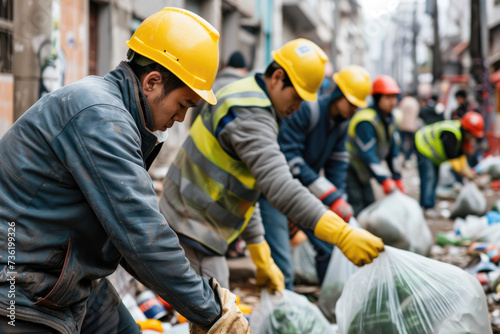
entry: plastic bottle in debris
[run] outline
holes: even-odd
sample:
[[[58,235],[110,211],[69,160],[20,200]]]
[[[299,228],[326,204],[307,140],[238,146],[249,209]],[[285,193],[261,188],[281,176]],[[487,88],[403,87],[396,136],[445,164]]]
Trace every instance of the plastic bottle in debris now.
[[[161,320],[167,316],[167,311],[154,292],[150,290],[146,290],[140,294],[137,298],[137,303],[140,309],[148,319],[156,319]]]
[[[486,216],[482,217],[468,215],[465,220],[462,218],[456,218],[454,224],[454,230],[456,234],[464,238],[472,238],[480,232],[489,226],[488,220]]]
[[[495,271],[485,272],[481,272],[476,274],[476,277],[482,285],[487,287],[490,291],[494,292],[498,292],[498,286],[500,275],[500,270],[493,270]]]

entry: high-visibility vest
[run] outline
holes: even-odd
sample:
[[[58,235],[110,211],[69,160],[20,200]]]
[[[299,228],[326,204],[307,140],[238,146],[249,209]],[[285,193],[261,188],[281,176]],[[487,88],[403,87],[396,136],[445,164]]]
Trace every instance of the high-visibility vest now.
[[[371,175],[369,170],[365,164],[361,159],[355,142],[356,134],[356,127],[360,122],[367,121],[375,128],[376,136],[375,141],[376,139],[376,153],[380,160],[382,161],[386,159],[390,153],[390,147],[395,129],[395,125],[391,122],[388,126],[388,131],[386,131],[384,124],[375,110],[370,108],[368,108],[356,112],[349,123],[348,130],[348,136],[346,144],[346,147],[349,153],[350,164],[353,166],[360,181],[364,183],[369,182]]]
[[[254,77],[249,77],[234,82],[222,88],[217,94],[218,103],[214,106],[206,105],[191,127],[189,135],[167,174],[172,189],[168,189],[168,200],[180,214],[187,213],[191,217],[199,217],[199,224],[171,221],[169,223],[175,231],[196,240],[221,255],[225,254],[228,245],[239,236],[246,226],[253,212],[260,193],[255,179],[247,165],[236,157],[230,155],[222,148],[217,137],[226,124],[238,116],[232,107],[259,108],[267,110],[272,114],[272,104],[265,92],[260,88]],[[177,195],[181,197],[176,199],[169,198]]]
[[[440,138],[442,132],[447,131],[453,133],[457,139],[457,151],[461,148],[462,134],[459,120],[447,120],[445,121],[440,121],[424,127],[417,131],[415,135],[415,144],[418,151],[424,156],[430,159],[434,164],[439,165],[448,160],[444,148],[443,144]]]

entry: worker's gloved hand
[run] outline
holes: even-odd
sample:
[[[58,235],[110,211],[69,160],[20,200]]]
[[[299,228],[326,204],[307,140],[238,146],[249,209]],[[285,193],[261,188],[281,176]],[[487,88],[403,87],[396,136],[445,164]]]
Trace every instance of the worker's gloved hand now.
[[[395,180],[395,183],[398,189],[404,194],[406,194],[405,186],[404,185],[402,181],[402,179],[397,179],[399,180]]]
[[[394,180],[390,178],[388,178],[384,180],[381,185],[382,185],[383,190],[386,195],[391,193],[395,191],[397,188],[397,186]]]
[[[209,328],[207,328],[193,324],[191,324],[190,330],[190,334],[208,334],[231,333],[239,333],[250,334],[251,330],[248,322],[236,304],[236,296],[228,290],[221,287],[217,281],[213,278],[210,279],[210,284],[214,292],[215,298],[221,303],[221,317]]]
[[[345,221],[347,222],[351,218],[353,214],[353,210],[352,206],[341,198],[338,198],[338,199],[334,201],[330,207],[330,211],[331,210],[338,215]]]
[[[346,223],[337,215],[331,211],[327,211],[320,218],[314,230],[315,236],[325,241],[336,245],[344,254],[347,258],[357,266],[361,266],[370,263],[378,256],[380,252],[384,250],[384,245],[381,239],[377,237],[365,230],[360,228],[354,228]]]
[[[256,272],[257,286],[265,286],[271,294],[275,291],[280,292],[284,290],[284,275],[271,257],[271,252],[267,241],[262,242],[257,244],[250,244],[246,246],[249,251],[253,262],[257,268]]]
[[[473,179],[477,176],[477,172],[473,171],[473,169],[469,166],[466,155],[465,154],[457,158],[449,160],[450,164],[455,172],[456,172],[460,175],[465,177],[469,179]]]

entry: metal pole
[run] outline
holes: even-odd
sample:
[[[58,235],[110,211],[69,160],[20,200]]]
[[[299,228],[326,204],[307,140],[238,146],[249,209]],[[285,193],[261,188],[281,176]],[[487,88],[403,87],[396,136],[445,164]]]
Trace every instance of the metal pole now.
[[[337,36],[339,32],[341,15],[340,14],[340,0],[333,0],[334,7],[333,16],[333,26],[331,43],[330,50],[331,55],[330,60],[332,64],[334,71],[338,71],[339,70],[338,65],[338,59],[337,40]]]
[[[486,4],[485,0],[471,0],[471,25],[470,52],[472,60],[471,74],[477,84],[475,91],[475,95],[478,106],[481,113],[485,119],[485,129],[494,131],[494,124],[492,116],[490,100],[491,92],[489,69],[489,38],[486,15]]]
[[[443,74],[443,67],[440,47],[439,24],[438,0],[433,0],[433,25],[434,34],[433,57],[433,65],[432,69],[433,77],[433,84],[439,82]]]
[[[417,60],[417,39],[419,32],[420,27],[417,21],[418,1],[419,0],[415,0],[414,3],[413,13],[412,34],[412,50],[411,54],[413,66],[412,77],[411,94],[416,96],[418,93],[418,80],[419,70]]]

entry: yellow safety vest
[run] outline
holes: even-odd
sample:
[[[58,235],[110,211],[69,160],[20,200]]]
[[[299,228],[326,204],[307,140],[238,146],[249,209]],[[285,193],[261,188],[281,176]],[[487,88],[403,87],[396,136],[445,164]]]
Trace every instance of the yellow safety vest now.
[[[247,165],[236,157],[231,156],[223,149],[218,140],[218,135],[226,123],[238,116],[232,107],[240,107],[247,108],[256,107],[272,111],[272,105],[267,95],[259,86],[254,77],[249,77],[234,82],[222,88],[217,94],[218,105],[205,107],[192,125],[189,135],[168,172],[167,177],[176,188],[174,192],[180,194],[180,198],[174,206],[179,213],[188,212],[190,216],[198,216],[204,224],[185,224],[181,222],[168,222],[176,232],[187,235],[220,254],[225,254],[228,245],[239,236],[246,226],[252,214],[257,200],[260,194],[255,179]]]
[[[367,121],[371,123],[375,129],[376,133],[376,151],[377,155],[381,161],[386,159],[390,153],[390,145],[395,129],[394,123],[389,123],[387,134],[383,122],[375,110],[370,108],[368,108],[356,112],[349,123],[348,130],[348,136],[346,144],[346,147],[349,153],[350,164],[353,166],[360,181],[365,183],[369,182],[371,176],[370,172],[363,161],[361,159],[355,142],[356,134],[356,128],[358,124],[364,121]]]
[[[439,165],[448,160],[444,148],[443,144],[440,138],[442,132],[447,131],[451,132],[457,137],[457,145],[456,149],[459,150],[461,145],[462,135],[460,125],[460,121],[456,120],[448,120],[444,121],[440,121],[422,128],[415,133],[415,144],[418,151],[424,156],[430,159],[434,164]]]

